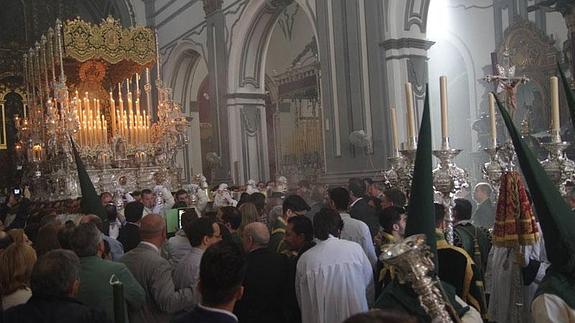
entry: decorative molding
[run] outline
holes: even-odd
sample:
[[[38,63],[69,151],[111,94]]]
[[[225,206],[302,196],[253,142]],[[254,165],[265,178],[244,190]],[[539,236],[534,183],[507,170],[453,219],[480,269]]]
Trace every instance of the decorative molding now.
[[[412,48],[416,49],[429,50],[431,46],[435,44],[435,42],[423,39],[411,38],[401,38],[397,39],[390,39],[380,42],[380,46],[385,50],[399,49]]]
[[[224,0],[203,0],[203,8],[206,15],[207,16],[209,16],[222,9],[223,1]]]
[[[250,85],[256,88],[261,88],[261,72],[262,64],[259,63],[264,59],[263,55],[266,48],[266,37],[271,32],[278,17],[286,6],[292,3],[294,0],[267,0],[263,9],[257,15],[249,29],[243,45],[240,62],[239,86],[244,87]],[[249,59],[254,61],[247,68]]]
[[[398,60],[416,58],[425,58],[426,60],[430,59],[425,55],[421,54],[422,55],[416,54],[406,54],[404,55],[394,55],[388,56],[386,57],[386,61],[391,60]]]
[[[404,30],[409,31],[412,25],[418,26],[421,33],[425,33],[426,31],[427,19],[430,0],[419,0],[419,7],[415,8],[416,0],[407,0],[405,3],[405,7]]]
[[[230,93],[225,96],[225,98],[230,99],[238,99],[257,100],[264,100],[265,98],[265,94],[255,93]]]

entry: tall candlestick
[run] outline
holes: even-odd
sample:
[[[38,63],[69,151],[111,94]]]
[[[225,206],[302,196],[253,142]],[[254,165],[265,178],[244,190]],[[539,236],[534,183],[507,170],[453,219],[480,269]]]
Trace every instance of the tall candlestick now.
[[[393,151],[394,155],[396,154],[399,148],[398,136],[397,131],[397,121],[396,110],[393,106],[391,109],[391,121],[392,135]]]
[[[114,100],[112,91],[110,91],[110,108],[111,124],[112,122],[111,129],[111,133],[112,137],[114,136],[116,129],[115,125],[116,119],[116,115],[115,100]]]
[[[494,149],[497,145],[497,131],[496,124],[495,103],[495,97],[492,92],[488,94],[489,98],[489,104],[490,124],[491,146]]]
[[[24,104],[23,107],[23,116],[25,120],[27,117],[27,104]]]
[[[415,124],[414,120],[413,99],[412,85],[409,81],[405,85],[406,104],[407,118],[406,123],[407,121],[407,138],[408,142],[413,138],[415,137]],[[413,148],[415,147],[410,147]]]
[[[448,114],[447,110],[448,108],[447,85],[447,76],[440,76],[440,94],[441,116],[441,124],[442,138],[449,138],[448,131]]]
[[[560,125],[559,102],[558,79],[558,78],[554,76],[550,78],[551,101],[552,123],[552,130],[557,133],[560,131]]]
[[[127,117],[128,125],[127,124],[128,129],[129,143],[133,144],[133,114],[132,97],[132,93],[128,91],[128,100],[127,98],[128,104],[128,113]]]

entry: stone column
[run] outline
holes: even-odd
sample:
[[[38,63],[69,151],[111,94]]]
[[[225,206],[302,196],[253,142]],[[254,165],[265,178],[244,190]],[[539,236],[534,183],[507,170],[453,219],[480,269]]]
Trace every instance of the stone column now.
[[[249,179],[260,180],[270,179],[269,166],[265,104],[265,94],[247,93],[235,93],[229,95],[227,99],[229,128],[229,136],[230,140],[229,145],[231,160],[231,173],[235,183],[246,183]]]
[[[325,174],[321,181],[328,183],[346,183],[348,178],[358,176],[373,176],[384,167],[388,149],[387,122],[386,118],[381,70],[382,63],[378,46],[382,20],[379,2],[363,0],[317,0],[316,4],[318,41],[321,67],[321,96],[324,113]],[[370,139],[370,147],[360,147],[352,144],[349,139],[351,132],[364,130]]]
[[[229,182],[231,178],[230,168],[231,170],[228,140],[228,120],[225,100],[227,79],[227,56],[225,36],[225,17],[222,10],[223,0],[203,0],[204,10],[206,14],[207,56],[209,83],[209,91],[212,115],[216,146],[217,151],[213,151],[221,158],[221,166],[216,169],[215,178],[212,182]],[[211,153],[205,150],[204,154]]]

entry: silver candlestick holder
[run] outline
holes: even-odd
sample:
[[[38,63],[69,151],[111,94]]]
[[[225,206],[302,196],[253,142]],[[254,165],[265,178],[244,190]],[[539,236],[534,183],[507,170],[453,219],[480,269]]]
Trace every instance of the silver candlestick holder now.
[[[565,195],[565,184],[568,179],[572,179],[575,174],[575,162],[574,162],[566,157],[564,150],[570,146],[570,143],[563,141],[558,131],[553,131],[552,136],[552,141],[548,143],[543,143],[542,145],[548,152],[548,158],[540,162],[541,164],[549,176],[551,180],[558,188],[561,193]]]
[[[383,176],[385,183],[386,187],[399,187],[401,183],[400,178],[400,173],[403,166],[404,161],[404,157],[400,155],[398,150],[395,150],[394,155],[387,160],[390,162],[390,169],[383,171]]]
[[[414,166],[416,153],[417,149],[412,146],[413,145],[408,145],[408,149],[400,150],[402,161],[401,167],[397,169],[398,179],[398,184],[397,186],[401,191],[406,192],[411,189],[411,185],[413,177]]]
[[[505,172],[505,167],[502,162],[498,152],[499,148],[496,146],[489,148],[485,148],[484,151],[489,154],[490,160],[489,162],[485,163],[482,167],[483,178],[491,185],[496,196],[498,196],[500,186],[501,176]]]
[[[462,187],[467,184],[468,180],[467,181],[468,176],[466,171],[455,164],[453,160],[456,156],[460,154],[462,150],[450,148],[449,142],[449,138],[443,138],[441,149],[433,151],[434,156],[438,158],[440,161],[438,165],[433,171],[433,181],[435,190],[442,194],[442,202],[446,209],[446,237],[449,243],[453,244],[453,215],[451,211],[454,195],[461,190]]]

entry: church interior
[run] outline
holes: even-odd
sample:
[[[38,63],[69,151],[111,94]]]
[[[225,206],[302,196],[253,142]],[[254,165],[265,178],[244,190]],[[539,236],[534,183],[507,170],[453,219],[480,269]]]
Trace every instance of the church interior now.
[[[248,319],[250,295],[243,288],[255,290],[252,254],[261,249],[290,260],[290,318],[276,322],[378,322],[375,318],[397,301],[410,317],[396,316],[401,322],[575,322],[575,217],[575,6],[572,0],[1,0],[0,23],[0,260],[17,241],[7,233],[16,228],[34,238],[58,219],[58,249],[72,249],[82,262],[84,255],[73,247],[89,234],[86,222],[98,226],[96,236],[104,258],[106,238],[109,259],[124,263],[137,278],[153,258],[169,272],[170,293],[182,293],[178,310],[146,309],[141,312],[105,304],[117,322],[146,322],[157,314],[158,322],[179,321],[176,311],[193,308],[194,316],[211,305],[231,322],[260,322],[273,322],[264,315]],[[204,259],[217,252],[242,258],[249,265],[223,273],[237,279],[227,303],[204,303],[211,289],[202,287]],[[164,247],[180,237],[187,248],[203,248],[193,268],[201,285],[177,287],[177,263]],[[156,251],[133,264],[121,235],[131,228],[137,237],[132,249],[149,247]],[[346,268],[326,282],[320,272],[336,263]],[[384,310],[366,321],[349,317],[369,309]],[[223,239],[240,245],[235,255],[218,242]],[[315,287],[326,284],[325,303],[318,302]],[[196,224],[210,231],[192,242]],[[33,283],[30,300],[14,308],[35,303]],[[122,255],[115,258],[113,243],[118,243]],[[297,235],[310,238],[295,247]],[[310,232],[295,232],[307,224]],[[337,285],[349,278],[349,286]]]

